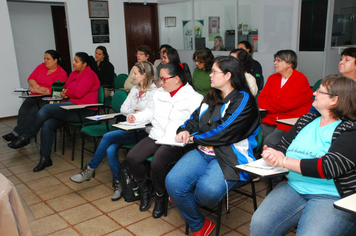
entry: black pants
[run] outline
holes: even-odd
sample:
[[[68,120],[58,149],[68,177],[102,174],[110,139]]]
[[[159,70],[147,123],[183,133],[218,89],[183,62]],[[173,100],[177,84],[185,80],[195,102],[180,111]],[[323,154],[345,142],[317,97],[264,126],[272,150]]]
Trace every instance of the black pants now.
[[[134,176],[137,182],[145,181],[148,177],[144,161],[149,157],[153,156],[151,164],[151,168],[152,178],[155,183],[155,189],[158,194],[162,194],[165,193],[165,178],[169,171],[168,167],[170,163],[178,161],[182,157],[183,153],[183,148],[179,147],[170,146],[164,145],[157,145],[153,139],[146,137],[137,144],[130,151],[127,156],[128,164],[131,172]]]

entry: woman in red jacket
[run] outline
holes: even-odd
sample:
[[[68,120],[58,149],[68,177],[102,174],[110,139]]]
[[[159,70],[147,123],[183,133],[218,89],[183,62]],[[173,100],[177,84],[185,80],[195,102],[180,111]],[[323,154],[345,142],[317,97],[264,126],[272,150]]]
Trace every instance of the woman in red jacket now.
[[[312,90],[306,77],[304,74],[296,70],[297,64],[297,56],[295,52],[291,50],[279,50],[274,56],[274,64],[276,73],[269,77],[265,86],[258,96],[258,102],[259,108],[266,109],[267,111],[266,116],[263,118],[261,126],[263,131],[263,137],[264,139],[275,131],[280,130],[287,131],[292,127],[275,122],[279,119],[295,118],[300,117],[304,114],[309,112],[312,102]]]
[[[80,110],[78,116],[78,111],[68,111],[61,108],[61,106],[70,105],[92,104],[98,102],[98,90],[100,86],[100,81],[95,73],[89,66],[89,57],[87,53],[79,52],[74,56],[73,67],[74,71],[71,73],[67,82],[64,86],[60,96],[68,101],[62,103],[50,104],[44,106],[37,114],[32,125],[17,139],[8,144],[9,147],[16,149],[25,146],[30,143],[30,139],[34,137],[41,128],[41,134],[40,163],[32,170],[35,172],[41,171],[47,167],[52,166],[52,161],[50,157],[52,144],[53,143],[55,130],[63,126],[67,122],[71,123],[83,120],[88,116],[94,115],[95,111],[93,108],[84,109]]]

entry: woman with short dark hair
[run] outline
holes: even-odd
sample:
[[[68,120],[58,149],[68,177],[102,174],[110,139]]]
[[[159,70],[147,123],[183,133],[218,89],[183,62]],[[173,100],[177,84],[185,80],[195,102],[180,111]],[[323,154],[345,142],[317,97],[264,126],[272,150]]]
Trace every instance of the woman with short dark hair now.
[[[275,149],[265,146],[262,155],[263,159],[271,166],[280,166],[290,170],[286,176],[288,180],[280,183],[269,193],[252,217],[251,224],[251,235],[285,235],[290,229],[297,227],[297,235],[354,235],[356,228],[356,215],[335,209],[333,203],[341,198],[356,193],[356,174],[355,170],[356,164],[356,146],[355,142],[356,130],[356,82],[346,77],[331,76],[324,78],[318,90],[314,92],[315,99],[312,105],[318,110],[319,114],[308,113],[300,118],[290,131],[285,134]]]
[[[205,47],[200,49],[196,50],[193,55],[193,62],[194,60],[197,67],[196,67],[193,73],[193,83],[198,93],[202,94],[204,96],[208,93],[211,87],[210,84],[210,78],[209,76],[211,72],[214,57],[210,49]]]

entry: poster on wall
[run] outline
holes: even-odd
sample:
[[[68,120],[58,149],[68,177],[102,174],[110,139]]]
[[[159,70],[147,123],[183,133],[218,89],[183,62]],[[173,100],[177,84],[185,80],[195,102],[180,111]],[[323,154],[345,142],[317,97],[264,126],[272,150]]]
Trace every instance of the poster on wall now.
[[[220,35],[220,17],[209,17],[209,41],[214,41],[214,39],[215,37]]]
[[[93,43],[108,43],[110,42],[109,35],[109,27],[108,20],[106,19],[100,19],[102,20],[96,19],[92,19],[91,22],[91,28],[93,39]]]
[[[193,50],[193,31],[192,33],[193,25],[193,21],[191,20],[183,20],[183,28],[184,46],[184,50]],[[196,39],[196,44],[197,46],[197,42],[202,41],[198,39],[200,39],[204,40],[204,47],[205,45],[205,38],[201,37],[203,36],[203,32],[204,20],[195,20],[194,23],[194,35]]]

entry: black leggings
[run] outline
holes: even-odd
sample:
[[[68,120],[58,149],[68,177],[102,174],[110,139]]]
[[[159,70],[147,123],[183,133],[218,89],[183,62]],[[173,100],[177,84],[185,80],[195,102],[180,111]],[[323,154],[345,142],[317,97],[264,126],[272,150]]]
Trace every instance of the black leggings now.
[[[139,182],[147,180],[147,173],[144,161],[149,157],[153,156],[151,164],[152,178],[155,183],[155,189],[158,194],[162,194],[165,193],[165,178],[169,171],[168,167],[170,163],[178,161],[182,157],[183,153],[183,148],[171,146],[155,144],[155,140],[148,137],[146,137],[137,144],[129,152],[127,156],[128,165],[137,182]]]

